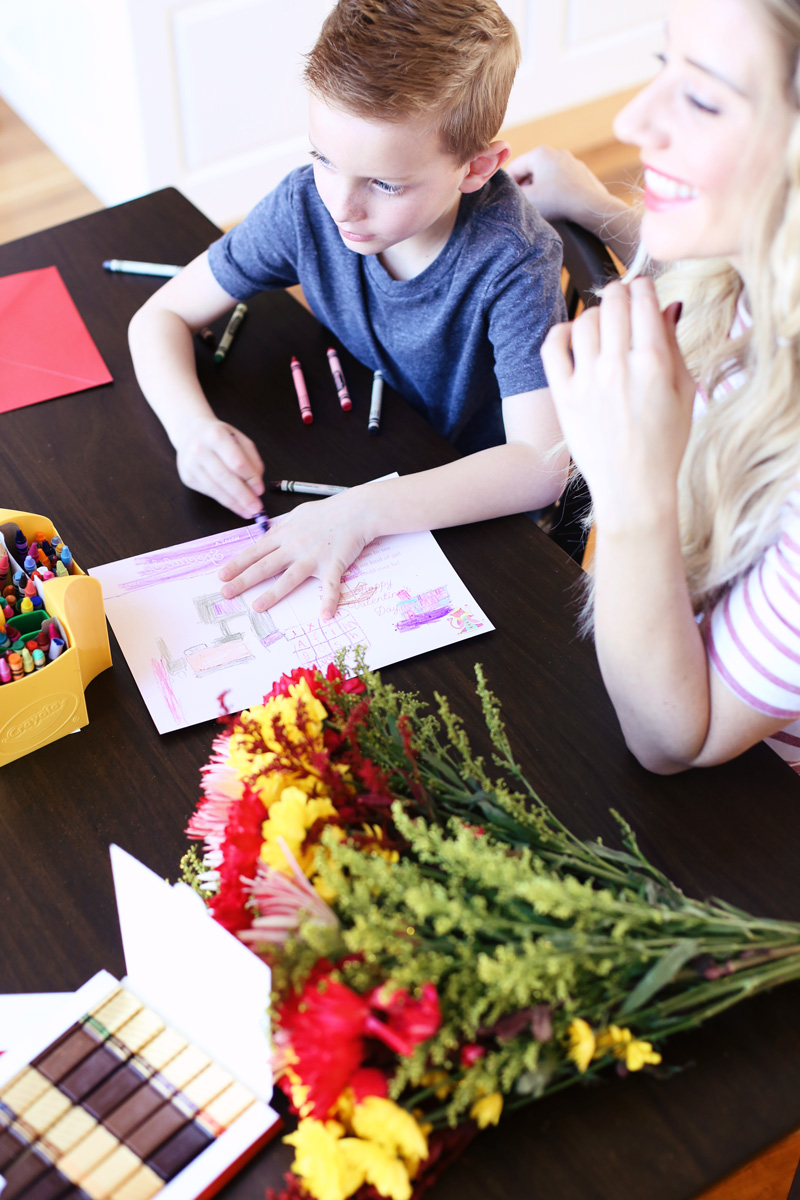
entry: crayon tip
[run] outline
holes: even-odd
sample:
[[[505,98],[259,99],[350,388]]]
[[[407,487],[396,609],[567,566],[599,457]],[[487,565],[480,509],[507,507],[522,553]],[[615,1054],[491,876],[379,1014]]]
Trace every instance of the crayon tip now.
[[[343,411],[351,411],[352,407],[352,402],[349,398],[345,398],[340,400],[340,404]]]
[[[313,414],[310,412],[303,412],[302,417],[303,423],[310,425],[313,421]]]

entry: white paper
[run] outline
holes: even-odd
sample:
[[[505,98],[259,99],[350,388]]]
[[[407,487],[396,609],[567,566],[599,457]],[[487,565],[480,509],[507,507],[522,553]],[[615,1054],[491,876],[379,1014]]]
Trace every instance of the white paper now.
[[[68,993],[54,992],[52,993],[14,994],[0,995],[0,1051],[9,1050],[23,1040],[53,1013],[58,1013]]]
[[[265,1102],[272,1095],[272,1076],[269,1053],[267,1010],[270,1000],[271,975],[268,966],[212,918],[200,897],[183,883],[171,886],[117,845],[111,845],[111,860],[126,968],[126,982],[142,1000],[179,1028],[184,1035],[224,1066]]]
[[[257,540],[261,532],[253,525],[94,568],[91,573],[101,580],[107,617],[160,734],[258,704],[280,675],[299,666],[317,666],[324,671],[340,649],[363,646],[367,665],[374,670],[494,629],[429,532],[388,536],[371,543],[343,576],[341,605],[332,621],[319,621],[320,586],[316,578],[307,581],[266,613],[253,612],[252,603],[268,586],[262,582],[233,600],[223,600],[217,572],[222,564]]]

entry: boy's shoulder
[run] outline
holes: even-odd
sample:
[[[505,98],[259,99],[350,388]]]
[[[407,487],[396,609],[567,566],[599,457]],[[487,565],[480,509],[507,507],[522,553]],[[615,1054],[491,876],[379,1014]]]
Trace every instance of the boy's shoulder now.
[[[548,256],[561,250],[561,240],[556,232],[526,198],[521,189],[507,173],[500,170],[477,192],[464,198],[471,202],[465,206],[464,232],[477,249],[478,243],[490,243],[508,258]]]

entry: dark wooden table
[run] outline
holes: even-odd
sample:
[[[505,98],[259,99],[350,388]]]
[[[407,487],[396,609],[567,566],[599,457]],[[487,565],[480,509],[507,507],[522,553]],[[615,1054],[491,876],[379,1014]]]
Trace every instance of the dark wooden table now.
[[[715,894],[762,915],[800,917],[800,781],[764,746],[721,768],[664,779],[646,774],[627,752],[600,678],[592,648],[574,634],[574,610],[580,571],[529,520],[520,516],[437,534],[445,552],[496,626],[495,632],[384,671],[386,679],[430,696],[436,688],[448,694],[479,739],[479,712],[472,693],[473,664],[480,660],[501,700],[517,755],[545,801],[581,835],[616,836],[608,808],[617,807],[637,828],[644,850],[690,893]],[[186,842],[183,831],[198,794],[199,769],[209,755],[213,722],[159,737],[113,637],[114,666],[88,687],[89,726],[0,770],[0,991],[9,992],[74,989],[101,967],[124,973],[107,847],[114,840],[162,875],[174,878]],[[114,377],[112,385],[0,415],[1,505],[49,515],[83,568],[230,528],[237,522],[230,513],[179,484],[170,445],[136,386],[126,343],[127,320],[159,283],[153,278],[105,274],[100,263],[110,257],[185,263],[216,237],[216,229],[177,192],[168,190],[0,247],[0,274],[56,264]],[[800,1123],[800,989],[790,986],[745,1005],[669,1045],[666,1060],[685,1069],[668,1078],[615,1078],[538,1102],[481,1136],[435,1186],[433,1200],[539,1197],[543,1200],[686,1200]],[[370,372],[341,355],[355,410],[344,416],[336,400],[325,353],[330,338],[289,295],[274,293],[257,297],[223,368],[199,345],[202,378],[219,414],[255,437],[271,476],[353,484],[395,469],[403,473],[447,461],[453,453],[405,403],[387,391],[380,437],[367,435]],[[225,1196],[261,1199],[265,1184],[277,1186],[292,1154],[275,1142],[227,1188]],[[300,423],[289,369],[290,355],[300,356],[314,402],[314,425]],[[297,498],[269,497],[273,511],[285,511]]]

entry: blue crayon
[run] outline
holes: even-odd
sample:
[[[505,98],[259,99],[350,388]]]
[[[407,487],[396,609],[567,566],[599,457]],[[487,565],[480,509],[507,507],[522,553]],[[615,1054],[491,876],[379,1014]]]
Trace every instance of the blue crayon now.
[[[52,637],[48,651],[48,659],[51,661],[57,658],[65,648],[65,641],[59,637]]]
[[[60,560],[71,575],[72,569],[73,559],[68,547],[64,544],[61,548],[59,556]]]
[[[29,549],[28,543],[22,531],[18,529],[15,539],[16,558],[23,560],[28,555]]]
[[[29,554],[25,559],[23,565],[24,571],[30,576],[36,569],[39,563],[33,559]]]

